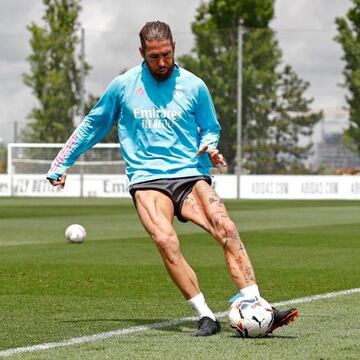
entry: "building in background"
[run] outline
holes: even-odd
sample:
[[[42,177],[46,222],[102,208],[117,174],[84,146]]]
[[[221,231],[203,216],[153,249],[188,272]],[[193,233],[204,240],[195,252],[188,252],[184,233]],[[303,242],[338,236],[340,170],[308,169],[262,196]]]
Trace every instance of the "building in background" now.
[[[312,168],[317,169],[323,169],[328,172],[334,174],[339,174],[343,173],[354,174],[360,172],[360,156],[347,147],[344,142],[344,131],[349,125],[348,118],[348,114],[345,110],[337,108],[338,109],[326,109],[324,119],[320,125],[319,138],[314,145],[314,155],[312,163]]]

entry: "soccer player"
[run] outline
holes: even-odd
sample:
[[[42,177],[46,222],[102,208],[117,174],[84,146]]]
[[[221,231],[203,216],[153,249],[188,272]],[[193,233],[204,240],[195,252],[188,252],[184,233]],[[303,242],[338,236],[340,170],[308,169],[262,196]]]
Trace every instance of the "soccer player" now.
[[[129,180],[129,189],[141,222],[155,243],[170,276],[198,317],[198,326],[193,336],[208,336],[220,332],[220,324],[207,304],[199,286],[196,274],[181,253],[178,237],[173,225],[174,215],[182,222],[191,221],[209,232],[223,249],[228,270],[239,292],[238,296],[260,296],[251,262],[234,223],[230,218],[224,204],[211,186],[210,167],[222,168],[226,165],[223,157],[217,149],[220,132],[220,127],[208,88],[200,78],[180,67],[174,61],[175,43],[169,26],[162,21],[147,22],[139,33],[141,45],[139,49],[143,60],[142,64],[115,78],[110,84],[101,98],[70,137],[53,162],[47,176],[53,186],[65,186],[66,172],[81,154],[100,141],[109,131],[115,121],[118,125],[119,138]],[[275,310],[275,318],[272,330],[293,320],[299,314],[295,308],[285,311]]]

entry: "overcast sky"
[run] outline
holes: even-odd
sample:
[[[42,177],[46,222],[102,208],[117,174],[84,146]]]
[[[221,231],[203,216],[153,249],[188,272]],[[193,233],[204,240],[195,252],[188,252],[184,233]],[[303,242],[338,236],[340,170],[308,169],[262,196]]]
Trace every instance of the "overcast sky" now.
[[[86,32],[86,59],[93,67],[86,81],[86,91],[95,94],[100,94],[111,80],[123,69],[132,67],[141,61],[138,51],[138,32],[145,22],[151,20],[163,20],[171,25],[177,45],[177,55],[189,52],[193,45],[193,37],[191,31],[191,25],[201,0],[138,0],[133,3],[126,0],[83,0],[80,20]],[[325,108],[332,120],[341,120],[344,116],[340,109],[345,105],[344,90],[338,85],[342,80],[343,63],[341,59],[342,53],[340,46],[332,40],[337,32],[333,20],[338,16],[343,16],[352,4],[350,0],[275,0],[275,17],[272,26],[277,32],[280,45],[283,51],[283,62],[293,66],[300,77],[312,83],[307,95],[315,98],[314,108]],[[32,22],[42,24],[41,20],[44,10],[42,0],[1,0],[0,29],[0,136],[5,142],[14,141],[14,121],[21,127],[25,124],[27,115],[36,103],[29,89],[22,83],[22,74],[29,70],[26,58],[30,53],[29,34],[25,27]]]

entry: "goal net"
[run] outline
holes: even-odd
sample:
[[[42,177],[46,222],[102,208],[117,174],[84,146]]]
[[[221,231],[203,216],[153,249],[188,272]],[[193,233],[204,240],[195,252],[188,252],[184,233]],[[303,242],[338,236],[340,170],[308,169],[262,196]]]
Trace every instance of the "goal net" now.
[[[13,185],[14,179],[27,175],[28,177],[39,176],[44,179],[53,161],[63,146],[61,143],[10,143],[8,146],[8,175],[10,176],[11,194],[13,193]],[[94,147],[82,154],[72,167],[66,172],[70,175],[77,175],[82,183],[85,176],[100,175],[104,176],[111,175],[125,175],[125,163],[122,157],[119,144],[110,143],[96,144]]]
[[[8,146],[8,155],[9,173],[14,174],[46,174],[56,156],[61,149],[63,145],[58,143],[53,144],[37,143],[10,143]],[[108,143],[98,144],[83,154],[69,170],[68,173],[77,174],[125,174],[125,164],[121,154],[121,150],[119,144]]]

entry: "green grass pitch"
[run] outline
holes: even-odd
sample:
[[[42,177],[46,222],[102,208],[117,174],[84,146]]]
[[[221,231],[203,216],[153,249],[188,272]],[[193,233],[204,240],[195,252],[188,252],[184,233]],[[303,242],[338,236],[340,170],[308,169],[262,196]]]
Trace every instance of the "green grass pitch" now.
[[[187,317],[193,314],[167,275],[154,245],[143,229],[130,200],[104,199],[68,199],[0,198],[0,352],[8,349],[62,341],[67,339]],[[226,201],[227,207],[238,228],[252,259],[262,296],[272,303],[318,294],[360,287],[360,201]],[[168,327],[148,330],[104,340],[59,348],[16,354],[10,357],[16,359],[354,359],[359,359],[359,318],[360,294],[349,295],[298,305],[301,315],[294,324],[277,330],[273,335],[263,339],[237,339],[226,324],[226,317],[221,318],[223,331],[217,336],[197,339],[190,336],[195,326],[195,322],[189,321]],[[199,228],[193,225],[174,222],[180,237],[183,252],[196,271],[208,303],[215,312],[225,312],[228,307],[227,301],[236,291],[227,273],[221,247]],[[64,237],[64,230],[70,223],[80,223],[86,227],[88,235],[84,244],[68,244]]]

